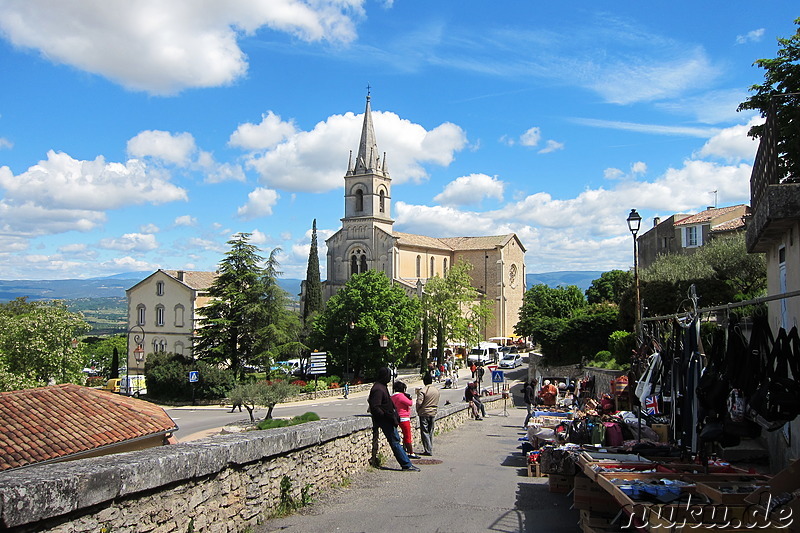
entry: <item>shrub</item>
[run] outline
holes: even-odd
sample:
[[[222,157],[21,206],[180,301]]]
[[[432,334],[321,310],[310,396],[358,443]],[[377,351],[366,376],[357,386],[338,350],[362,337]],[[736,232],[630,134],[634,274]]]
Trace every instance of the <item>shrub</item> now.
[[[333,383],[340,383],[343,381],[342,380],[339,376],[335,375],[331,375],[326,378],[325,377],[326,381],[329,385]]]
[[[215,400],[224,398],[233,387],[235,382],[232,372],[201,361],[194,361],[183,356],[170,353],[156,353],[148,355],[148,359],[145,365],[145,371],[149,397],[155,399],[185,401],[192,399],[211,399]],[[199,371],[199,381],[195,383],[188,383],[188,373],[193,370]]]
[[[86,387],[100,387],[105,384],[107,380],[102,376],[91,376],[86,378]]]
[[[635,336],[633,333],[625,331],[613,331],[608,338],[608,348],[614,358],[621,364],[629,364],[631,359],[632,352],[635,348]]]
[[[302,415],[296,416],[291,419],[273,419],[263,420],[257,424],[257,428],[261,430],[282,427],[286,427],[301,424],[307,422],[320,420],[320,418],[315,412],[307,412]]]
[[[336,389],[340,388],[340,386],[338,382],[332,382],[328,384],[328,388],[331,389]]]
[[[606,350],[597,353],[592,362],[596,363],[599,362],[604,362],[609,361],[612,359],[612,355],[610,351]]]
[[[300,387],[305,387],[307,384],[307,382],[303,380],[298,379],[290,382],[293,385]]]

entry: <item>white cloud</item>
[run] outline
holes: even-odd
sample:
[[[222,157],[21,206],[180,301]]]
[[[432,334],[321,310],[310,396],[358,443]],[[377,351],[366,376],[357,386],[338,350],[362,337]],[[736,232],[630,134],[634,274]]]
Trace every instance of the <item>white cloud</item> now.
[[[64,153],[51,151],[47,155],[47,160],[43,160],[15,177],[8,167],[0,167],[0,188],[4,189],[4,195],[0,202],[0,231],[14,231],[37,235],[66,232],[70,230],[87,231],[104,222],[106,217],[103,211],[147,203],[158,204],[187,199],[186,191],[170,183],[165,173],[151,170],[143,161],[130,160],[125,163],[107,163],[101,155],[92,161],[77,160]]]
[[[223,163],[216,162],[212,153],[201,150],[198,155],[196,163],[192,166],[201,171],[205,176],[204,182],[209,183],[220,183],[226,181],[246,181],[246,177],[242,168],[239,164]]]
[[[499,201],[503,201],[504,183],[498,179],[484,174],[471,174],[471,175],[460,177],[446,185],[443,192],[434,197],[434,201],[444,205],[463,205],[478,204],[485,198],[493,198]]]
[[[139,228],[140,233],[158,233],[161,229],[156,225],[152,223],[148,223],[143,225]]]
[[[293,122],[285,122],[281,120],[280,116],[276,115],[270,110],[266,115],[262,115],[262,121],[258,124],[247,123],[239,125],[236,131],[230,136],[229,145],[249,150],[258,150],[270,148],[290,137],[296,133],[296,128]]]
[[[73,244],[64,245],[58,248],[58,251],[65,254],[82,253],[86,252],[87,248],[88,248],[87,244],[83,243],[75,243]]]
[[[174,226],[193,226],[197,224],[197,220],[196,217],[189,215],[184,215],[174,218]]]
[[[245,220],[249,220],[255,218],[268,216],[272,214],[272,209],[275,205],[279,197],[278,193],[274,189],[258,188],[248,194],[248,202],[237,210],[237,215]]]
[[[2,137],[0,137],[0,149],[9,149],[13,148],[13,143],[7,139]]]
[[[341,180],[346,170],[347,153],[357,150],[363,116],[347,113],[343,115],[333,115],[323,122],[319,122],[311,131],[299,131],[271,149],[251,155],[247,165],[259,173],[261,185],[291,191],[324,192],[341,187]],[[426,179],[428,175],[424,164],[450,165],[456,152],[464,148],[467,141],[465,132],[459,126],[449,123],[444,123],[429,131],[390,112],[372,112],[379,151],[387,153],[387,166],[395,184]]]
[[[737,35],[735,40],[736,44],[745,44],[749,42],[758,42],[762,39],[765,32],[765,28],[758,28],[760,29],[753,30],[743,35]]]
[[[742,161],[752,161],[758,148],[759,140],[746,136],[752,126],[763,123],[764,119],[760,116],[756,116],[744,125],[738,125],[728,128],[722,130],[706,142],[699,152],[699,156],[707,156],[718,157],[729,163],[736,163]]]
[[[539,127],[532,127],[520,136],[520,142],[523,146],[527,146],[532,147],[538,145],[541,139],[541,132]]]
[[[719,132],[719,128],[709,128],[678,126],[671,126],[648,124],[633,123],[629,122],[594,119],[579,118],[575,118],[571,120],[576,123],[592,127],[624,130],[645,133],[664,135],[684,136],[706,138],[710,137]]]
[[[127,153],[136,158],[151,157],[182,167],[188,166],[196,149],[194,137],[187,132],[175,134],[166,131],[148,130],[139,133],[127,142]]]
[[[130,233],[122,235],[122,237],[114,239],[111,238],[103,239],[99,242],[99,246],[106,249],[128,251],[144,252],[153,250],[159,247],[154,234]]]
[[[545,147],[538,151],[539,154],[544,154],[549,153],[560,150],[564,149],[564,144],[553,140],[547,140]]]
[[[335,43],[348,43],[356,39],[355,22],[363,16],[362,0],[259,0],[224,2],[197,2],[193,0],[130,2],[119,0],[79,2],[62,2],[54,0],[28,0],[4,5],[0,15],[0,28],[2,36],[17,46],[39,50],[47,59],[106,77],[130,89],[146,91],[155,94],[172,94],[189,87],[212,87],[230,84],[247,72],[247,58],[237,44],[238,39],[266,29],[289,34],[302,40],[311,42],[325,40]]]
[[[268,236],[261,231],[257,229],[253,229],[250,233],[251,233],[249,240],[250,243],[256,245],[262,245],[268,242]]]

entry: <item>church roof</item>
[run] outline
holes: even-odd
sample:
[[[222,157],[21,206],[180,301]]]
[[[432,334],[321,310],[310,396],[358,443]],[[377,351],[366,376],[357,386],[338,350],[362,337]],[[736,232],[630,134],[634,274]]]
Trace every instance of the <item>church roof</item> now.
[[[370,97],[368,93],[367,97],[361,136],[353,173],[358,174],[362,174],[380,170],[387,170],[380,165],[380,156],[377,145],[371,113]]]
[[[491,249],[507,244],[510,239],[515,238],[515,234],[510,234],[495,236],[469,237],[460,237],[438,238],[400,232],[394,231],[393,234],[398,240],[398,245],[403,246],[413,246],[450,251],[483,250]]]

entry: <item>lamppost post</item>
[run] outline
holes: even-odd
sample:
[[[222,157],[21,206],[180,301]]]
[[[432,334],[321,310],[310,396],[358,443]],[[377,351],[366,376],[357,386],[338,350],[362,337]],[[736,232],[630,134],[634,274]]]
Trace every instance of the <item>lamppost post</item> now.
[[[384,362],[387,350],[389,338],[386,334],[382,334],[378,339],[380,347],[384,350]],[[392,377],[393,393],[394,391],[394,380],[395,376],[394,373],[394,369],[390,369],[392,370]]]
[[[138,364],[144,360],[144,351],[143,346],[145,338],[145,332],[142,326],[137,324],[130,328],[127,333],[128,340],[126,349],[130,351],[130,341],[132,333],[135,346],[133,351],[134,359],[137,363],[136,369],[138,370]],[[128,395],[131,395],[130,368],[130,352],[126,352],[126,370]]]
[[[634,271],[635,305],[635,333],[637,337],[637,342],[641,335],[641,308],[639,284],[638,265],[638,248],[637,235],[640,229],[642,217],[637,213],[636,209],[632,209],[627,219],[628,227],[633,237]]]

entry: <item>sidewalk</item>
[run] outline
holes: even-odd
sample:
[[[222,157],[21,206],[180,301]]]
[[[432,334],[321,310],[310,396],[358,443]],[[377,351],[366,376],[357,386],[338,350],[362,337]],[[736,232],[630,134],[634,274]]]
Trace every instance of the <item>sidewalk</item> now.
[[[421,468],[421,472],[402,472],[392,456],[384,469],[371,469],[351,480],[346,488],[323,491],[311,505],[288,517],[270,520],[253,530],[260,533],[271,532],[319,533],[333,531],[346,533],[414,531],[427,532],[532,532],[563,533],[578,531],[578,511],[570,510],[571,500],[562,494],[548,492],[548,478],[529,478],[518,438],[525,433],[520,429],[526,410],[510,407],[505,417],[502,408],[487,411],[487,417],[480,421],[471,420],[458,429],[436,436],[434,442],[434,456],[413,461]],[[430,459],[436,460],[440,464],[423,464]]]

